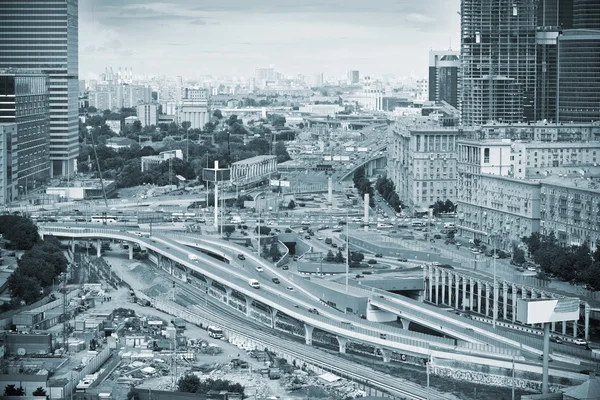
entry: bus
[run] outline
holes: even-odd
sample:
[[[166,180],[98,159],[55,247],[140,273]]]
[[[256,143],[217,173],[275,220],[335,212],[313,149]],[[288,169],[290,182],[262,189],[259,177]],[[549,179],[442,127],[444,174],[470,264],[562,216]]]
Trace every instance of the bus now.
[[[117,218],[116,216],[104,215],[97,215],[95,216],[91,216],[91,222],[93,223],[112,224],[117,222]]]
[[[414,220],[412,222],[412,227],[422,227],[426,226],[426,223],[422,221]]]
[[[207,329],[209,336],[209,337],[217,339],[222,339],[224,336],[222,329],[213,326],[209,326]]]

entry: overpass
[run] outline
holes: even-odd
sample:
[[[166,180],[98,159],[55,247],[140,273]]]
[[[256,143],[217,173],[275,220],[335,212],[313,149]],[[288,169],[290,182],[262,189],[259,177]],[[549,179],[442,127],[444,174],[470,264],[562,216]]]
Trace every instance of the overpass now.
[[[136,243],[152,252],[160,269],[166,264],[170,273],[185,282],[191,283],[250,316],[253,302],[263,304],[271,310],[270,325],[274,326],[275,315],[280,312],[304,324],[306,344],[311,344],[313,329],[318,329],[334,336],[338,340],[340,352],[344,353],[348,341],[367,344],[381,350],[385,360],[389,360],[392,352],[406,353],[424,357],[433,356],[446,359],[458,359],[475,364],[490,363],[485,358],[511,359],[519,354],[519,350],[496,347],[484,342],[486,338],[469,332],[459,332],[455,329],[447,331],[461,337],[461,341],[409,331],[362,319],[351,314],[344,314],[324,305],[315,293],[319,293],[318,285],[278,269],[243,248],[220,240],[200,239],[191,235],[156,234],[151,237],[140,236],[123,230],[72,228],[45,225],[40,227],[40,234],[77,239],[110,239]],[[227,265],[201,253],[189,249],[186,244],[233,259],[229,251],[244,254],[250,262],[257,264],[293,285],[299,291],[288,291],[280,285],[272,284],[260,274],[252,274],[244,268]],[[251,289],[248,283],[249,278],[262,278],[260,290]],[[309,313],[306,308],[315,308],[319,310],[319,315]],[[522,347],[526,351],[540,353],[539,349]],[[190,253],[196,257],[195,261],[189,258]],[[217,285],[226,289],[219,292]],[[239,298],[244,298],[246,302],[240,302]],[[171,260],[167,264],[164,259]]]
[[[343,181],[352,177],[356,169],[360,167],[365,167],[366,176],[373,176],[376,169],[384,169],[387,164],[387,152],[386,154],[387,145],[383,144],[385,145],[380,145],[374,148],[370,151],[353,161],[354,163],[353,168],[345,172],[339,177],[339,181]],[[378,154],[383,151],[383,154]]]

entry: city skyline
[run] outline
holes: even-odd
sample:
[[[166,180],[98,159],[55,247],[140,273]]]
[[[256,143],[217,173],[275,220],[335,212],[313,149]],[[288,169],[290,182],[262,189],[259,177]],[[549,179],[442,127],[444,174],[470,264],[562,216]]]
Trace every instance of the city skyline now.
[[[204,75],[218,75],[253,76],[255,68],[273,65],[285,75],[323,73],[329,76],[341,76],[348,69],[360,70],[361,74],[406,76],[410,75],[427,76],[428,50],[459,49],[460,18],[458,13],[461,1],[431,0],[423,4],[410,1],[388,1],[376,11],[358,2],[333,0],[326,3],[274,4],[264,0],[247,3],[236,0],[229,0],[213,4],[200,4],[191,0],[145,3],[133,0],[118,1],[81,0],[80,5],[80,75],[82,79],[97,79],[105,66],[131,66],[135,74],[181,76],[192,79]]]

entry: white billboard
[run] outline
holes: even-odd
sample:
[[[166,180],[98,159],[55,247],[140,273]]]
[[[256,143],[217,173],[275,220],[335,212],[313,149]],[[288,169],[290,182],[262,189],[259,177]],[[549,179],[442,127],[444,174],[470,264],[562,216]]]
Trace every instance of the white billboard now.
[[[346,147],[345,151],[348,152],[354,152],[355,150],[355,148],[353,147]]]
[[[331,161],[332,159],[332,157],[330,156],[324,156],[324,161]]]
[[[368,150],[368,148],[366,147],[358,147],[357,150],[359,152],[367,152]]]
[[[579,320],[579,308],[580,300],[577,298],[561,298],[559,299],[517,299],[517,320],[523,323],[530,324],[567,321]]]

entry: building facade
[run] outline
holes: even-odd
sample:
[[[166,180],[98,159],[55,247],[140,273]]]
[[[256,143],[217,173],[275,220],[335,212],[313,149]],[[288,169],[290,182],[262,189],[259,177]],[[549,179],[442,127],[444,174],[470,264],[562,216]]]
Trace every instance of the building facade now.
[[[190,129],[203,129],[206,123],[210,122],[210,114],[207,101],[201,101],[183,100],[181,104],[176,110],[177,120],[180,126],[182,122],[186,121],[190,122]]]
[[[23,190],[28,190],[40,185],[50,177],[50,164],[49,153],[50,133],[49,100],[48,80],[46,75],[38,74],[12,74],[0,73],[0,123],[17,123],[17,136],[18,152],[13,148],[13,156],[18,162],[18,185],[23,187]]]
[[[177,158],[183,160],[183,154],[182,150],[176,149],[177,150],[172,150],[160,152],[158,155],[144,156],[141,157],[141,172],[145,172],[153,166],[161,164],[163,162],[173,158]]]
[[[539,182],[513,178],[511,139],[489,140],[473,140],[463,139],[458,141],[458,164],[457,195],[456,199],[458,218],[457,229],[460,236],[481,240],[485,243],[494,244],[499,248],[510,249],[512,243],[520,241],[521,237],[539,231],[540,221],[539,209],[540,195],[540,186]]]
[[[18,149],[17,138],[17,123],[0,123],[0,205],[6,205],[13,201],[18,196],[17,178],[18,167],[16,154]]]
[[[240,188],[251,187],[267,180],[272,174],[276,174],[278,170],[277,163],[277,156],[262,155],[253,157],[232,163],[230,178],[233,185]]]
[[[487,107],[481,103],[489,99],[501,105],[501,100],[508,101],[507,95],[520,97],[519,106],[526,120],[534,120],[533,106],[535,88],[536,52],[537,0],[524,0],[517,2],[513,0],[461,0],[461,108],[463,125],[472,126],[487,122],[491,118],[485,113],[494,109],[494,105]],[[508,122],[517,122],[513,118]],[[496,91],[504,92],[496,95]]]
[[[591,249],[595,250],[600,243],[600,182],[596,179],[588,179],[582,176],[552,176],[541,181],[541,195],[540,199],[541,213],[541,233],[546,234],[553,232],[560,243],[567,246],[574,245],[580,245],[587,242]]]
[[[436,122],[431,121],[417,125],[406,125],[402,123],[395,123],[390,132],[390,143],[388,147],[388,175],[395,185],[396,191],[402,200],[406,200],[408,207],[415,212],[427,211],[428,206],[439,200],[444,201],[448,199],[454,202],[456,194],[456,145],[458,137],[462,134],[462,129],[451,127],[440,127]]]
[[[151,126],[158,126],[158,108],[157,104],[151,103],[146,103],[144,104],[139,104],[137,107],[137,115],[141,123],[142,127]]]
[[[149,103],[152,99],[152,88],[142,85],[115,84],[111,83],[97,84],[95,91],[91,89],[88,95],[89,99],[89,104],[99,110],[119,110],[124,107],[127,108],[135,108],[138,104]]]
[[[51,1],[43,2],[31,0],[0,2],[0,25],[3,31],[0,39],[3,49],[0,53],[0,68],[9,68],[45,74],[48,76],[50,116],[50,134],[49,155],[51,162],[51,176],[70,175],[76,171],[76,160],[79,154],[78,85],[78,0]]]
[[[429,51],[429,101],[433,101],[437,102],[444,101],[458,109],[459,97],[458,93],[459,87],[458,79],[459,79],[460,62],[459,58],[460,52],[456,51]]]
[[[600,27],[596,30],[577,29],[565,31],[558,39],[557,112],[557,120],[561,122],[568,122],[583,123],[595,121],[600,121],[600,72]]]

